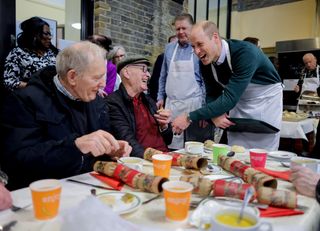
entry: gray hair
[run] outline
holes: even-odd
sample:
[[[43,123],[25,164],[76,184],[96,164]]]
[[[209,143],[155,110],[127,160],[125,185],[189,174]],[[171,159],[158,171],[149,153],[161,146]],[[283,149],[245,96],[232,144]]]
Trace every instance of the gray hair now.
[[[87,70],[89,65],[97,59],[101,59],[104,60],[106,55],[106,51],[97,45],[91,42],[87,41],[81,41],[70,46],[66,48],[59,52],[56,58],[56,70],[58,75],[62,78],[66,77],[68,71],[72,69],[76,71],[77,74],[81,75]]]
[[[127,55],[124,47],[120,45],[116,45],[118,46],[114,46],[112,50],[108,53],[107,58],[108,60],[112,60],[118,51],[119,50],[123,50],[125,54],[125,57],[127,57]]]

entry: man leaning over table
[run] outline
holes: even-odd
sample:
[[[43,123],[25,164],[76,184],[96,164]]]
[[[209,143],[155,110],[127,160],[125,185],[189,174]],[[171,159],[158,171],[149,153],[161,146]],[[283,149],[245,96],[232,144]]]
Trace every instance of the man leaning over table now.
[[[1,164],[3,169],[8,175],[10,180],[8,186],[9,190],[27,186],[33,181],[46,178],[63,178],[86,172],[91,171],[95,160],[99,157],[109,159],[116,156],[129,155],[131,148],[126,141],[117,140],[107,131],[109,126],[108,111],[104,100],[97,95],[98,91],[105,87],[105,52],[98,46],[90,42],[86,41],[74,44],[60,52],[57,57],[56,67],[51,66],[39,71],[29,83],[29,87],[13,92],[6,100],[1,115],[1,125],[3,133],[3,151],[1,157]]]
[[[157,111],[156,102],[148,95],[144,93],[148,89],[147,85],[150,75],[148,68],[150,62],[146,59],[142,57],[127,57],[119,62],[117,66],[117,70],[120,74],[122,82],[118,90],[113,93],[106,98],[110,111],[110,120],[113,133],[116,138],[128,141],[132,148],[131,156],[143,157],[144,150],[148,147],[151,147],[163,151],[168,151],[167,145],[171,143],[173,135],[172,132],[171,125],[169,124],[171,116],[171,111],[167,110]]]
[[[273,65],[258,47],[248,42],[235,40],[227,40],[221,39],[217,27],[213,22],[207,21],[203,21],[196,24],[192,29],[191,35],[190,39],[195,53],[199,58],[203,65],[200,66],[205,83],[207,104],[201,108],[193,111],[188,114],[182,114],[173,121],[173,131],[180,132],[186,128],[194,121],[211,119],[216,126],[224,129],[234,124],[227,118],[231,117],[257,119],[268,123],[279,129],[281,128],[282,112],[282,89],[281,80]],[[264,148],[268,150],[277,150],[279,145],[280,137],[280,132],[274,134],[242,132],[228,132],[228,141],[229,145],[241,145],[247,148],[253,148],[257,147]]]

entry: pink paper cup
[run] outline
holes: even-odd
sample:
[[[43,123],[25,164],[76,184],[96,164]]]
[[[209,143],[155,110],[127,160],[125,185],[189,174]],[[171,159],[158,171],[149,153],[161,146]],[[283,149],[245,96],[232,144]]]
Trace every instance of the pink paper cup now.
[[[267,151],[263,149],[250,149],[249,151],[250,155],[250,159],[251,167],[255,168],[256,167],[265,167],[267,156]]]

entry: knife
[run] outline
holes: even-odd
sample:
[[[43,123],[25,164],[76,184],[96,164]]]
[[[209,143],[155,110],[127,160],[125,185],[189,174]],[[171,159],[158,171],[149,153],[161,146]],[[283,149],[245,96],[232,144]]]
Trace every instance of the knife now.
[[[12,227],[17,223],[17,220],[12,220],[14,221],[10,221],[10,222],[5,224],[1,226],[0,227],[0,231],[9,231],[11,228]]]
[[[93,187],[102,189],[107,190],[118,190],[113,188],[107,187],[102,186],[89,183],[76,180],[72,179],[68,179],[66,180],[74,183],[76,183],[86,185],[91,186]]]

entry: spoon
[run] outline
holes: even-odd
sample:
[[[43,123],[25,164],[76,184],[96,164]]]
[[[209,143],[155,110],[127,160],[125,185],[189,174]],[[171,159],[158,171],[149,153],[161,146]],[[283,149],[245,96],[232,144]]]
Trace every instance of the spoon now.
[[[248,203],[253,195],[254,193],[254,188],[252,187],[250,187],[246,190],[243,202],[241,208],[239,216],[237,222],[239,224],[243,217],[244,209],[247,207]]]

